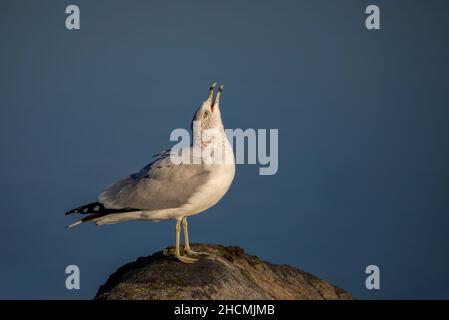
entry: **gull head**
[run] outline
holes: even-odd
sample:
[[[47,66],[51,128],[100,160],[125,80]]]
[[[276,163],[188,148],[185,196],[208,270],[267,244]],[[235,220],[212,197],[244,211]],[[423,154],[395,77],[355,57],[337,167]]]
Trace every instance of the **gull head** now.
[[[213,83],[210,87],[208,97],[197,110],[194,115],[192,122],[192,130],[196,125],[200,131],[211,129],[216,129],[220,131],[224,130],[220,111],[220,97],[223,90],[223,84],[218,89],[214,99],[214,91],[217,83]]]

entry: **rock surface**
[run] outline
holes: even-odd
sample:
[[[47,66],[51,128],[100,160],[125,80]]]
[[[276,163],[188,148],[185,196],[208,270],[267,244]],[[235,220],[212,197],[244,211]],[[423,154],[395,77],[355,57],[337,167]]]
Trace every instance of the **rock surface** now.
[[[111,275],[105,284],[100,287],[95,299],[277,299],[352,299],[351,295],[345,291],[333,285],[310,274],[287,265],[276,265],[261,260],[257,257],[248,255],[240,247],[230,246],[197,244],[192,246],[193,250],[210,252],[210,256],[202,256],[195,264],[186,264],[178,261],[173,257],[167,257],[161,251],[144,258],[139,258],[134,262],[124,265]]]

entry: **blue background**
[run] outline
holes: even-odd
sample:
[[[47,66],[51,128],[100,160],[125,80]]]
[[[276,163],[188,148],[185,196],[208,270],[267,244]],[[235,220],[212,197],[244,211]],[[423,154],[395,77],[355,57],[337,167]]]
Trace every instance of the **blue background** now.
[[[346,289],[357,298],[449,298],[449,158],[448,145],[449,3],[445,1],[79,1],[0,1],[0,175],[0,298],[60,298],[67,299],[92,298],[101,284],[121,265],[160,250],[174,242],[174,222],[128,222],[101,228],[89,223],[68,231],[63,227],[74,220],[63,215],[68,209],[93,200],[110,183],[142,168],[153,154],[172,145],[168,136],[174,128],[188,128],[194,111],[204,99],[212,80],[225,84],[221,110],[226,128],[279,128],[279,172],[273,176],[259,176],[257,165],[239,165],[232,188],[217,206],[190,219],[191,241],[243,246],[246,251],[271,262],[291,264]],[[365,27],[365,7],[375,2],[381,8],[381,31],[368,31]],[[71,32],[65,28],[65,7],[71,3],[81,6],[81,30]],[[365,266],[376,263],[381,269],[381,290],[368,291],[365,287]],[[81,268],[81,291],[65,290],[65,266],[75,264]]]

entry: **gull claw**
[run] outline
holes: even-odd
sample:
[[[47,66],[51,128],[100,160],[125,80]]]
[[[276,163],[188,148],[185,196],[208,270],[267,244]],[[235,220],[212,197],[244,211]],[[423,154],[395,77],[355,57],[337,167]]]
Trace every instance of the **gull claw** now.
[[[185,256],[183,256],[179,254],[175,254],[175,257],[180,261],[184,263],[193,263],[198,261],[198,259],[193,258]]]
[[[197,261],[198,261],[198,259],[191,257],[189,257],[186,255],[177,254],[176,251],[177,250],[173,247],[169,247],[163,250],[163,255],[168,257],[169,256],[173,256],[180,261],[184,263],[193,263]],[[190,250],[184,250],[188,253],[192,253],[188,251],[190,251],[194,252],[195,251],[188,249]]]
[[[211,254],[207,252],[198,251],[195,251],[189,248],[184,248],[185,251],[189,254],[196,256],[207,256]]]

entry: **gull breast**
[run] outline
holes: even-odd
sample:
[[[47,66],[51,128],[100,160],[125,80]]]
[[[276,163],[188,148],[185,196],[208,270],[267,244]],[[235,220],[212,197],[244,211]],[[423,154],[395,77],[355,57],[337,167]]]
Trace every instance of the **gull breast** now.
[[[188,216],[196,214],[206,210],[216,204],[227,192],[233,180],[235,173],[235,165],[233,164],[215,164],[211,165],[209,178],[205,184],[198,188],[198,189],[181,208],[180,212]]]

